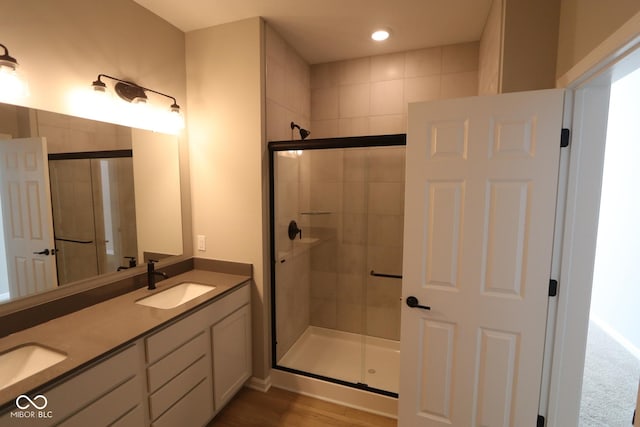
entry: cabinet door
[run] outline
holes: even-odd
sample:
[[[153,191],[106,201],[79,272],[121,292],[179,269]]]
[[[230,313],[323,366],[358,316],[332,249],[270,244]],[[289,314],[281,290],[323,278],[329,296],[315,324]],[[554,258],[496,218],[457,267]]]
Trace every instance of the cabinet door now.
[[[251,375],[251,330],[250,305],[245,305],[212,327],[212,347],[214,374],[214,399],[216,412],[220,410],[242,386]]]

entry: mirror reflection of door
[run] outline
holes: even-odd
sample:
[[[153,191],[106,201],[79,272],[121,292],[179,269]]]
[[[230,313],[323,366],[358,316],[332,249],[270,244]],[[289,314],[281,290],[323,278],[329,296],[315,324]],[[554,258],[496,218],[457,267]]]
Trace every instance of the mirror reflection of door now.
[[[44,138],[20,138],[0,140],[0,178],[1,186],[0,195],[2,227],[0,234],[0,300],[24,296],[56,287],[56,269],[53,236],[53,228],[50,217],[49,182],[47,171],[46,151],[46,142]]]
[[[135,201],[133,191],[133,171],[131,150],[119,150],[121,151],[54,154],[50,155],[49,165],[51,181],[53,216],[57,254],[58,278],[61,285],[107,273],[117,271],[125,257],[137,257]]]

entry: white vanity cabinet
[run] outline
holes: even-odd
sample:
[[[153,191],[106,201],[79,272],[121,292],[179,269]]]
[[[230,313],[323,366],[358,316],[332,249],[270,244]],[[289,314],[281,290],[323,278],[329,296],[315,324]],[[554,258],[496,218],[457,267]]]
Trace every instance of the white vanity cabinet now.
[[[85,427],[91,426],[144,427],[204,426],[242,386],[251,374],[250,287],[247,283],[199,309],[179,317],[160,329],[143,336],[123,348],[99,360],[59,383],[27,395],[39,405],[44,402],[34,396],[42,395],[47,399],[46,408],[40,409],[25,409],[34,413],[20,416],[17,409],[0,415],[0,425]],[[26,406],[26,399],[20,406]]]
[[[30,406],[23,410],[16,408],[0,417],[0,425],[81,427],[103,425],[110,425],[122,427],[138,427],[145,424],[145,414],[143,402],[144,382],[140,374],[139,364],[143,350],[137,342],[109,357],[93,364],[64,382],[48,390],[28,395],[38,406],[42,406],[45,400],[34,396],[42,395],[46,398],[46,407],[38,409],[25,400],[20,402],[21,406]]]
[[[250,377],[252,372],[251,349],[251,314],[249,305],[244,305],[212,327],[212,341],[214,384],[214,396],[215,406],[217,410],[221,409],[235,394]]]
[[[180,425],[204,425],[239,389],[251,375],[250,306],[250,286],[243,286],[228,295],[175,322],[145,339],[146,359],[146,370],[148,389],[149,417],[152,427],[170,427]]]

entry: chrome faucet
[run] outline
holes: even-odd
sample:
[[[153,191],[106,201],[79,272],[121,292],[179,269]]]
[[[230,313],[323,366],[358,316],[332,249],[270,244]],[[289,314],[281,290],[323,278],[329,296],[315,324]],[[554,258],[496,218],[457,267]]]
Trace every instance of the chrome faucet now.
[[[166,279],[168,276],[165,272],[155,271],[155,267],[154,263],[159,261],[150,259],[147,263],[147,274],[148,290],[152,290],[156,289],[155,281],[156,279],[156,275],[160,276]]]

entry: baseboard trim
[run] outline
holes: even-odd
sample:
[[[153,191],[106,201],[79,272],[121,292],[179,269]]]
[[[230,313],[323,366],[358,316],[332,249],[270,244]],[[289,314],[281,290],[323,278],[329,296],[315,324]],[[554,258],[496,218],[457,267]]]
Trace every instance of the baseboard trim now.
[[[279,388],[333,403],[391,418],[397,419],[398,405],[398,400],[394,398],[325,381],[275,369],[273,369],[269,378],[273,386]]]
[[[272,385],[271,377],[267,375],[267,378],[263,379],[262,378],[252,377],[246,382],[245,386],[252,389],[263,392],[267,392]]]

